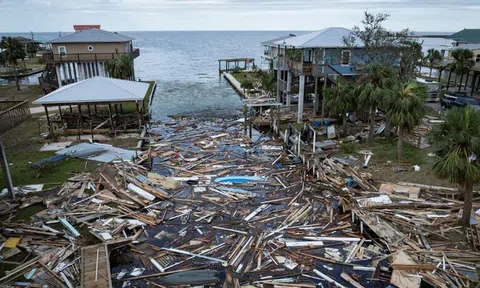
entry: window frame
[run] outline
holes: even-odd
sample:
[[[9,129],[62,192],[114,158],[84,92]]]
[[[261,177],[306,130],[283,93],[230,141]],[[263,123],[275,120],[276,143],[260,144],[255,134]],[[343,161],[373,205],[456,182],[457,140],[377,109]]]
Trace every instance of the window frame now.
[[[351,50],[342,50],[341,52],[341,56],[340,63],[342,66],[350,66],[351,64]],[[349,58],[348,59],[347,63],[342,62],[344,61],[344,53],[348,53]]]
[[[57,47],[58,53],[58,54],[63,56],[66,55],[67,55],[67,51],[66,46],[59,46]],[[61,49],[62,47],[64,51],[62,55]]]

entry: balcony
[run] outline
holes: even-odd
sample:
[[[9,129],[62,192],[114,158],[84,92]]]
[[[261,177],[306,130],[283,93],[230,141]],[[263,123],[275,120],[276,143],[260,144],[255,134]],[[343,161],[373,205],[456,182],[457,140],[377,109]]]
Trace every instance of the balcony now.
[[[114,60],[120,58],[121,56],[128,55],[132,57],[132,59],[139,57],[140,53],[139,49],[134,49],[133,51],[125,53],[88,53],[66,54],[53,54],[53,52],[43,54],[44,59],[44,63],[52,63],[73,62],[88,62],[103,61]]]
[[[289,69],[306,76],[310,76],[312,75],[313,65],[312,63],[304,63],[293,60],[288,60],[288,67]]]

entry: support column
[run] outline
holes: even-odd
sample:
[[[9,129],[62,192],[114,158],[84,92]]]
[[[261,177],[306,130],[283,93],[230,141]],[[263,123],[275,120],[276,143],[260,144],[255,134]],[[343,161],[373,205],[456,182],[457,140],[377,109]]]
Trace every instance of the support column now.
[[[9,193],[10,199],[15,199],[14,190],[9,167],[6,155],[6,153],[1,137],[0,138],[0,145],[1,163],[4,176],[4,180],[6,184]]]
[[[464,90],[468,89],[467,88],[469,78],[470,72],[469,72],[466,74],[466,78]]]
[[[277,83],[276,98],[276,102],[279,103],[281,102],[280,91],[281,72],[280,67],[277,67]]]
[[[303,112],[304,100],[305,82],[305,77],[304,75],[300,75],[299,78],[300,82],[299,87],[299,95],[298,106],[297,123],[302,123],[303,121]]]
[[[315,86],[314,94],[315,98],[314,103],[314,116],[317,116],[318,110],[320,99],[318,91],[318,77],[315,77]]]
[[[324,79],[322,95],[322,105],[321,110],[322,126],[324,121],[325,115],[325,98],[327,86],[328,78],[327,67],[324,66]]]
[[[59,65],[55,65],[56,72],[57,76],[57,80],[59,87],[60,87],[64,86],[62,84],[62,80],[60,72],[60,68]]]
[[[291,88],[292,76],[292,72],[288,71],[287,72],[287,88],[286,95],[287,93],[286,101],[286,105],[289,106],[291,105]]]
[[[139,103],[138,102],[134,103],[136,104],[136,111],[137,119],[139,127],[140,128],[138,128],[140,132],[142,129],[142,121],[140,115]]]

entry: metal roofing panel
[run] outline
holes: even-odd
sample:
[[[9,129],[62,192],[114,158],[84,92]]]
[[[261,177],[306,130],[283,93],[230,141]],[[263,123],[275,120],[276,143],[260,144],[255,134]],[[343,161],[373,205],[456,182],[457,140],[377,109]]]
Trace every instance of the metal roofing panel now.
[[[99,29],[92,28],[92,29],[85,30],[79,31],[69,35],[55,39],[50,41],[50,43],[109,43],[128,42],[134,39],[114,32],[111,32]]]
[[[34,101],[33,104],[47,105],[62,104],[102,103],[115,102],[141,101],[145,97],[150,85],[149,83],[140,82],[102,77],[95,77],[64,86]]]
[[[341,47],[345,47],[345,43],[343,42],[343,38],[348,36],[351,34],[351,30],[345,28],[337,27],[332,27],[308,33],[281,41],[274,42],[275,44],[294,47],[303,48],[310,48],[323,47],[328,48]]]

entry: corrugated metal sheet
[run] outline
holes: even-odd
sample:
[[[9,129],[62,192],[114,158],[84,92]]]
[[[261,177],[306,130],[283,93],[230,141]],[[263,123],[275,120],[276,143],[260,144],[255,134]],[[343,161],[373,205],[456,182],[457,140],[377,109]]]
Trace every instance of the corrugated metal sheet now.
[[[149,83],[131,81],[104,77],[94,77],[85,80],[64,86],[33,102],[33,104],[40,105],[71,104],[94,103],[122,102],[137,101],[143,100],[147,92],[150,85]]]
[[[285,46],[290,46],[300,48],[325,48],[346,47],[343,41],[343,37],[350,36],[351,30],[345,28],[337,27],[331,27],[320,30],[308,33],[294,37],[278,41],[274,44]],[[361,43],[357,43],[357,45],[361,45]]]

